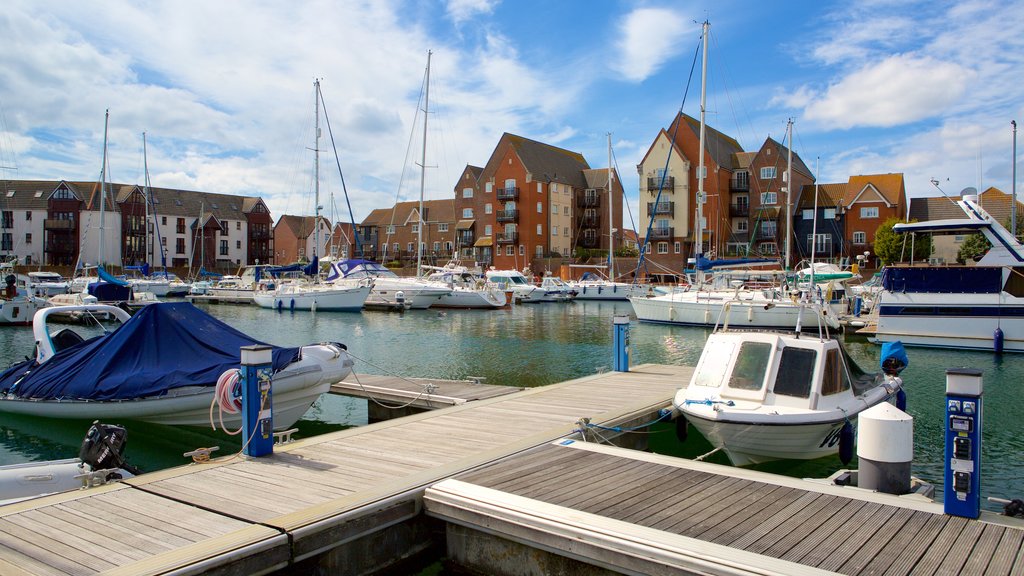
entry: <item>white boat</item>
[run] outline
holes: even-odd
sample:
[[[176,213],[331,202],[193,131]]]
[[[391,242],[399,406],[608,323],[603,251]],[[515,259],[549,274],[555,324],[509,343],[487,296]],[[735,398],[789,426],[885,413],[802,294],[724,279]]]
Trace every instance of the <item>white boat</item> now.
[[[442,297],[433,307],[444,308],[463,308],[478,309],[499,308],[507,304],[506,293],[496,286],[487,282],[483,277],[473,273],[467,268],[456,263],[450,263],[443,267],[424,266],[425,269],[433,270],[425,279],[429,281],[439,282],[449,287],[452,292]]]
[[[19,289],[15,284],[16,278],[12,273],[5,277],[5,285],[0,291],[0,325],[26,325],[31,324],[33,315],[41,308],[45,308],[48,304],[45,299],[35,297],[29,294],[23,289]]]
[[[549,275],[545,275],[542,279],[540,285],[540,289],[544,294],[542,302],[568,302],[574,299],[576,295],[575,290],[564,281],[557,277]]]
[[[452,293],[453,290],[443,283],[412,277],[401,277],[379,263],[366,260],[350,259],[332,263],[327,282],[334,282],[340,280],[370,280],[373,284],[371,292],[367,299],[368,304],[387,306],[400,306],[402,301],[413,309],[425,309],[440,302],[442,298]]]
[[[981,232],[993,247],[973,266],[887,266],[882,273],[882,290],[878,293],[877,324],[874,339],[879,342],[902,341],[905,345],[949,348],[1024,352],[1024,246],[1007,230],[979,205],[977,196],[968,195],[956,202],[967,218],[894,225],[896,232],[939,232],[965,234]]]
[[[127,434],[123,427],[95,422],[88,431],[79,452],[79,457],[39,462],[30,462],[0,466],[0,506],[55,493],[92,488],[137,475],[139,470],[128,464],[123,456]]]
[[[238,369],[240,347],[261,343],[185,302],[151,304],[132,316],[115,306],[103,305],[46,308],[35,313],[33,328],[36,345],[35,356],[0,373],[0,411],[39,417],[75,419],[132,419],[164,424],[201,426],[210,424],[211,405],[218,378],[228,371]],[[350,373],[353,363],[342,344],[325,343],[289,348],[275,348],[272,396],[274,429],[286,429],[299,419],[319,396]],[[68,328],[51,333],[48,321],[53,314],[86,310],[106,313],[123,322],[118,328],[86,340]],[[225,425],[238,426],[240,414],[225,414]]]
[[[864,374],[849,358],[838,340],[822,336],[816,338],[793,333],[720,330],[710,335],[689,385],[677,392],[673,402],[685,420],[677,423],[684,431],[687,424],[693,424],[712,445],[726,453],[734,465],[742,466],[778,459],[811,459],[836,454],[841,440],[852,442],[852,426],[842,433],[845,424],[854,422],[861,411],[894,397],[903,385],[897,373],[907,363],[900,347],[896,353],[883,351],[883,358],[891,356],[899,359],[894,365],[886,364],[886,373]]]
[[[625,301],[634,296],[638,297],[647,295],[650,290],[650,286],[614,281],[599,276],[592,272],[585,272],[579,280],[568,282],[569,286],[576,292],[575,300],[592,300]]]
[[[53,295],[67,293],[70,287],[69,281],[57,273],[45,271],[31,271],[26,274],[24,284],[25,288],[31,295],[45,298]]]
[[[361,311],[373,287],[372,281],[331,282],[327,283],[300,280],[294,281],[278,282],[274,289],[258,291],[253,294],[253,302],[261,307],[282,310],[339,311],[357,312]]]
[[[502,291],[511,292],[515,302],[526,303],[536,303],[545,300],[545,292],[535,285],[521,272],[517,270],[499,270],[492,268],[485,272],[487,281],[499,287]]]

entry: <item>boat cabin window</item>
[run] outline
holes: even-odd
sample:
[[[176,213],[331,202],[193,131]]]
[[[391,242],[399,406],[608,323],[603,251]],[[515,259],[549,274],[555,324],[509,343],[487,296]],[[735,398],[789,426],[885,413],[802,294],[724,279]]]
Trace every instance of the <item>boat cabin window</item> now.
[[[772,344],[760,342],[743,342],[741,347],[728,383],[729,388],[744,390],[758,390],[762,388],[772,350]]]
[[[712,387],[716,388],[721,386],[727,371],[735,346],[730,342],[708,342],[702,355],[702,361],[693,384],[697,386]]]
[[[775,394],[802,398],[809,398],[817,357],[816,350],[788,346],[782,350],[778,372],[773,389]]]
[[[822,395],[826,396],[839,393],[847,390],[851,388],[850,380],[838,349],[833,348],[827,351],[822,387]]]

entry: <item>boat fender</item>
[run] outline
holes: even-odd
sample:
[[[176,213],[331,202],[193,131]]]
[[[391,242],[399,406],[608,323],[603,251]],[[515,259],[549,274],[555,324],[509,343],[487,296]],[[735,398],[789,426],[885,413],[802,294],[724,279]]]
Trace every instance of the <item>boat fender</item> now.
[[[685,416],[681,414],[675,421],[675,431],[677,439],[681,442],[686,442],[688,435],[688,421]]]
[[[294,298],[290,300],[290,303],[289,307],[290,311],[294,311],[295,307],[295,302]]]
[[[839,455],[841,463],[845,466],[851,461],[853,456],[854,435],[852,423],[846,421],[840,431],[839,440]]]
[[[906,393],[904,389],[900,388],[896,394],[896,408],[906,413],[907,397]]]
[[[283,302],[279,300],[277,300],[275,304],[277,304],[275,306],[276,308],[279,312],[282,311],[283,306]]]
[[[1004,342],[1004,334],[1000,327],[997,327],[994,332],[993,337],[993,344],[995,353],[1000,354],[1003,352]]]

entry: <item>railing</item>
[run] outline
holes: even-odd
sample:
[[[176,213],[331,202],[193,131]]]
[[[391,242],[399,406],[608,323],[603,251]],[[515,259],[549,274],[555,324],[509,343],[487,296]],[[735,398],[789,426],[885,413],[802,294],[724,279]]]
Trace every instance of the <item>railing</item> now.
[[[45,252],[53,254],[66,254],[73,253],[77,250],[73,243],[61,242],[49,242],[46,247]]]
[[[729,212],[731,216],[744,217],[749,215],[749,205],[747,204],[740,205],[736,204],[730,204]]]
[[[766,229],[768,230],[762,228],[758,230],[756,237],[759,239],[775,239],[776,235],[776,229]]]
[[[56,219],[44,219],[44,230],[72,230],[74,226],[74,221],[70,220]]]
[[[586,248],[594,248],[599,246],[599,240],[597,236],[582,236],[579,240],[579,245]]]
[[[595,215],[585,215],[580,219],[580,223],[583,228],[594,228],[600,226],[601,221],[599,216]]]
[[[270,237],[269,231],[254,230],[250,232],[250,239],[257,240],[262,239],[266,239]]]
[[[475,241],[473,230],[461,232],[457,237],[457,242],[462,246],[472,246]]]
[[[741,177],[732,177],[730,180],[730,192],[749,192],[749,175],[745,175]]]
[[[497,199],[500,201],[514,201],[518,200],[519,194],[519,187],[507,187],[505,188],[498,189],[497,194]]]
[[[515,244],[518,240],[518,232],[510,232],[508,233],[500,233],[496,234],[496,242],[499,244]]]
[[[662,184],[662,179],[659,177],[647,178],[647,188],[649,192],[656,193]],[[674,191],[675,184],[674,177],[670,176],[665,178],[664,177],[663,191],[668,192]]]
[[[652,203],[647,204],[647,216],[656,215],[665,215],[674,216],[674,202],[660,202],[656,204]]]
[[[519,209],[512,209],[510,210],[504,210],[496,212],[496,222],[513,222],[518,220],[519,213]]]
[[[596,195],[583,195],[577,197],[577,206],[586,208],[589,207],[596,207],[600,206],[600,197]]]
[[[674,228],[672,227],[660,228],[656,227],[651,229],[650,237],[659,239],[670,238],[674,236]]]

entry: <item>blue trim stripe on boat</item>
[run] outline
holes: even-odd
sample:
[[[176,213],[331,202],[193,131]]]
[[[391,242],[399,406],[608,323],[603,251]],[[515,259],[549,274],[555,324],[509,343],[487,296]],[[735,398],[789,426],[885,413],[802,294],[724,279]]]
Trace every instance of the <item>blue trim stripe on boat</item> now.
[[[914,305],[881,305],[879,309],[879,315],[886,317],[932,317],[955,318],[1006,317],[1024,317],[1024,306],[1005,305],[1001,306],[974,306],[954,305],[942,306],[934,305],[930,306]]]

